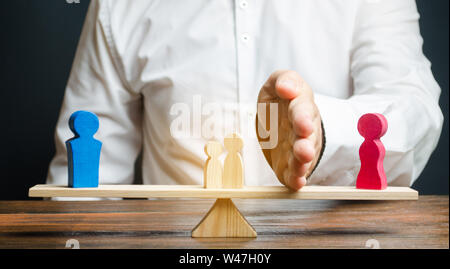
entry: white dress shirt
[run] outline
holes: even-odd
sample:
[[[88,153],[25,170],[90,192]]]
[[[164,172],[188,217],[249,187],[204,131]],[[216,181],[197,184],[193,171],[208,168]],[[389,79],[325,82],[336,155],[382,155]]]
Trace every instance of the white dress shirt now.
[[[382,140],[386,149],[384,165],[389,185],[408,186],[419,176],[437,143],[442,128],[443,116],[438,104],[440,89],[432,75],[429,62],[422,53],[422,42],[418,22],[419,16],[414,0],[282,0],[187,0],[136,0],[130,1],[92,0],[85,20],[56,129],[56,154],[50,165],[47,182],[53,184],[67,184],[67,154],[64,142],[73,136],[68,125],[70,114],[77,110],[87,110],[98,114],[101,126],[95,137],[103,142],[100,165],[100,184],[132,184],[135,160],[142,149],[143,155],[142,175],[144,184],[203,184],[204,146],[209,137],[195,129],[206,122],[222,125],[213,138],[221,142],[227,131],[236,131],[244,137],[243,159],[246,185],[279,185],[275,174],[265,160],[254,136],[254,111],[223,104],[241,104],[255,108],[260,88],[271,73],[279,69],[289,69],[298,72],[312,88],[324,125],[327,142],[323,158],[307,184],[334,185],[354,185],[360,166],[358,150],[363,140],[357,130],[357,121],[362,114],[372,112],[381,113],[388,119],[389,128]],[[175,136],[170,126],[177,121],[191,126],[192,131],[188,137]],[[223,105],[223,113],[216,118],[207,114],[209,104]],[[189,113],[187,118],[180,118],[181,111]],[[227,116],[231,121],[216,120]]]

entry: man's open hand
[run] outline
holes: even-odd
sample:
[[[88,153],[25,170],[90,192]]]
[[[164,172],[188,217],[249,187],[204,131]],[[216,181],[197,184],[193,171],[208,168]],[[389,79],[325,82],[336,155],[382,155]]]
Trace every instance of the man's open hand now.
[[[281,70],[273,73],[266,82],[261,89],[258,98],[258,103],[278,103],[278,142],[275,148],[269,149],[264,149],[263,140],[258,136],[265,156],[281,183],[294,190],[298,190],[306,184],[306,178],[309,176],[316,165],[322,148],[322,135],[321,118],[317,107],[314,101],[314,96],[311,88],[295,71]],[[270,116],[262,126],[267,128]],[[257,117],[257,128],[261,123],[259,119],[264,117]],[[269,109],[266,109],[267,115],[269,115]]]

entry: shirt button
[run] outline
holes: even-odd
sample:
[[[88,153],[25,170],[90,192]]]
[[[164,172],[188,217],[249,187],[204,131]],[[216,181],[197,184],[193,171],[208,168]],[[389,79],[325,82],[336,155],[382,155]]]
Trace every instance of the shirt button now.
[[[242,42],[247,43],[249,41],[250,37],[248,33],[243,33],[241,36],[241,38]]]
[[[241,1],[240,4],[239,4],[242,9],[246,9],[248,6],[248,2],[246,1]]]

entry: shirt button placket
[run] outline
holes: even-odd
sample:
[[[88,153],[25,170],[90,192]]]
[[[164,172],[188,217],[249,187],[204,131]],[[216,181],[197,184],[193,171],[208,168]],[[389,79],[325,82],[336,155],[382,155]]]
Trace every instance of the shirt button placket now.
[[[254,62],[254,53],[255,29],[256,27],[253,16],[255,16],[253,9],[257,2],[254,3],[249,0],[235,0],[236,37],[237,61],[238,96],[241,107],[238,113],[240,133],[247,145],[243,147],[242,154],[243,162],[250,167],[255,167],[253,165],[255,157],[253,146],[249,139],[253,130],[254,133],[254,120],[252,125],[252,120],[249,120],[248,107],[256,107],[256,103],[251,105],[250,102],[255,102],[254,97],[253,82],[255,69]],[[246,169],[245,183],[250,185],[254,183],[254,179],[248,177],[248,172]]]
[[[249,11],[250,5],[248,0],[235,0],[236,26],[236,30],[237,40],[236,44],[237,54],[237,78],[238,84],[237,90],[238,102],[241,104],[245,104],[249,102],[247,95],[249,84],[249,72],[251,72],[251,57],[252,39],[251,32],[249,28],[250,24]],[[249,120],[246,111],[239,111],[239,127],[241,132],[246,131],[244,127],[245,122]],[[246,135],[245,133],[240,135]]]
[[[248,5],[248,2],[244,0],[240,1],[239,2],[239,7],[244,10],[247,9]]]

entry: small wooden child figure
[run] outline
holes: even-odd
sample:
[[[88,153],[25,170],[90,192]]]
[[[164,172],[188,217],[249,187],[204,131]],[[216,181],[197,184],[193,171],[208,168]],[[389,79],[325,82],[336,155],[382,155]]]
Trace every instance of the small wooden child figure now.
[[[380,139],[386,132],[388,126],[386,118],[382,114],[374,113],[368,113],[361,117],[358,122],[358,131],[365,139],[359,150],[361,165],[360,171],[357,178],[356,184],[356,188],[361,189],[376,189],[381,190],[387,188],[387,181],[383,165],[383,161],[385,156],[385,149]]]
[[[94,138],[93,136],[97,131],[99,127],[99,121],[96,115],[87,111],[77,111],[72,114],[69,121],[70,128],[75,135],[76,136],[66,141],[66,145],[68,156],[68,167],[69,187],[77,188],[86,187],[98,187],[99,181],[99,165],[102,143]]]
[[[220,143],[216,142],[208,142],[205,147],[205,152],[208,156],[204,169],[204,175],[205,189],[210,188],[218,188],[235,189],[243,187],[243,168],[242,159],[239,152],[243,146],[243,140],[236,134],[232,134],[225,137],[224,142],[225,148],[229,151],[224,161],[223,178],[222,175],[222,167],[218,157],[222,151],[222,147]],[[240,212],[230,198],[218,198],[214,204],[202,220],[192,231],[192,237],[256,237],[257,233]]]
[[[223,172],[222,165],[219,159],[218,160],[219,156],[222,152],[222,146],[219,142],[213,141],[209,141],[205,146],[205,153],[207,154],[208,158],[204,167],[204,188],[222,188],[222,182]]]
[[[243,142],[241,138],[236,134],[231,134],[224,138],[224,145],[228,152],[224,162],[223,188],[242,188],[244,184],[243,171],[243,166],[242,159],[239,152],[243,146]]]

